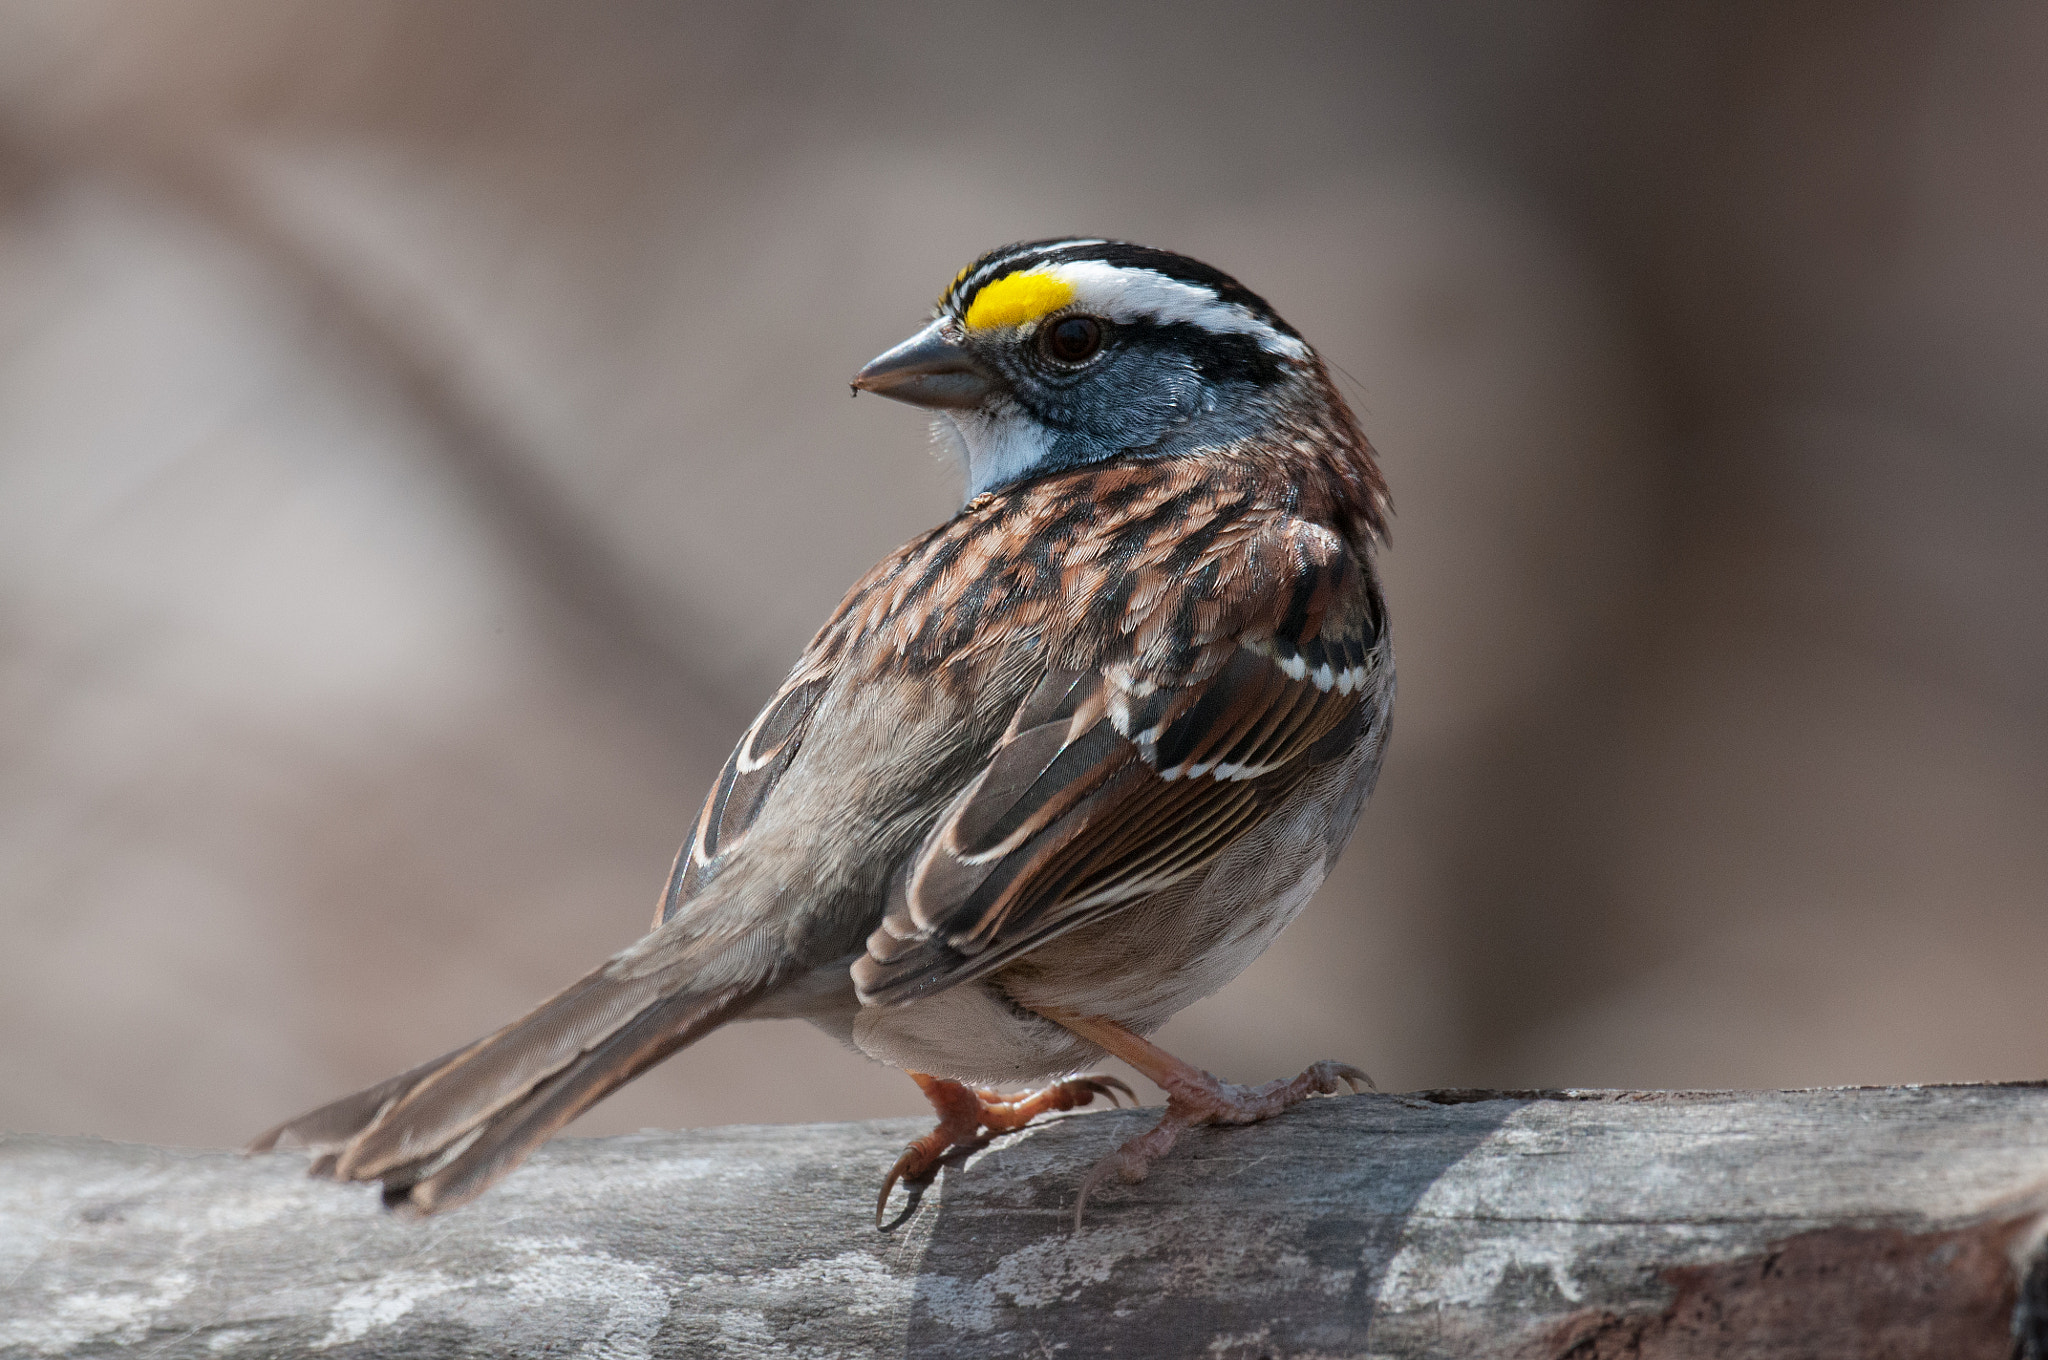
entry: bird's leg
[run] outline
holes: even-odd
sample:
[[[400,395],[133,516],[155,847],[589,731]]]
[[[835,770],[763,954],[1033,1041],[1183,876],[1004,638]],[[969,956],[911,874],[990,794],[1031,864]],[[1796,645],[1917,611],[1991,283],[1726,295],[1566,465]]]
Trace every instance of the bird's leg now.
[[[1248,1087],[1225,1082],[1177,1058],[1143,1038],[1106,1019],[1040,1007],[1041,1013],[1134,1067],[1168,1094],[1166,1114],[1152,1130],[1128,1141],[1096,1165],[1082,1185],[1074,1216],[1077,1231],[1090,1193],[1112,1173],[1133,1184],[1144,1179],[1152,1162],[1169,1152],[1184,1129],[1203,1124],[1243,1125],[1265,1120],[1316,1094],[1335,1094],[1342,1084],[1355,1092],[1373,1087],[1370,1077],[1357,1068],[1327,1060],[1315,1064],[1296,1077]]]
[[[1036,1115],[1088,1105],[1099,1094],[1117,1104],[1119,1093],[1137,1103],[1135,1095],[1120,1079],[1105,1075],[1084,1076],[1061,1081],[1034,1092],[1011,1096],[916,1072],[910,1072],[941,1119],[935,1130],[908,1144],[886,1178],[877,1201],[877,1225],[882,1223],[889,1195],[899,1181],[914,1183],[927,1179],[953,1147],[979,1145],[992,1136],[1021,1129]]]

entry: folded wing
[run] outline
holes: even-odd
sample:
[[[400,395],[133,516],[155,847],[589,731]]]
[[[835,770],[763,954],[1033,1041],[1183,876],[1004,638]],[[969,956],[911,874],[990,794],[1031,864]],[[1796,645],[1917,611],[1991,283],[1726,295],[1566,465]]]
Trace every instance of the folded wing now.
[[[901,1003],[988,972],[1047,940],[1150,896],[1208,867],[1319,765],[1343,755],[1367,723],[1383,721],[1377,676],[1385,661],[1382,608],[1373,582],[1337,537],[1305,524],[1246,543],[1214,569],[1132,591],[1142,601],[1093,667],[1050,669],[1019,709],[987,765],[959,796],[906,868],[885,918],[853,971],[862,999],[873,1004]]]

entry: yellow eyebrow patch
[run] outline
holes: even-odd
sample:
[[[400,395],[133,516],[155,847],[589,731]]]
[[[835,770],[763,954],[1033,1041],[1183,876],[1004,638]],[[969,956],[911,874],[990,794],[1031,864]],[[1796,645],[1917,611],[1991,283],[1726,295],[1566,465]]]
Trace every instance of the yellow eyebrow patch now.
[[[1068,304],[1074,296],[1073,285],[1054,275],[1033,271],[1025,271],[1005,276],[986,285],[978,292],[964,319],[970,330],[1019,325],[1034,320]]]

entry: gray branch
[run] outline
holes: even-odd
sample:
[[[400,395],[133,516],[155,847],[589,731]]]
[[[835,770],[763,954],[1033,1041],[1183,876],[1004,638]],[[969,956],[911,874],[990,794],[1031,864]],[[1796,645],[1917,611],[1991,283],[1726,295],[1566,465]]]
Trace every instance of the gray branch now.
[[[1143,1184],[1104,1190],[1077,1234],[1072,1199],[1087,1168],[1157,1111],[1075,1115],[1005,1139],[948,1166],[894,1231],[878,1234],[869,1215],[880,1175],[919,1122],[709,1130],[557,1142],[474,1206],[425,1222],[383,1214],[371,1189],[307,1180],[299,1155],[250,1158],[33,1135],[0,1139],[0,1356],[379,1356],[1470,1356],[2039,1357],[2048,1284],[2039,1249],[2048,1202],[2048,1088],[2000,1086],[1713,1094],[1443,1092],[1317,1100],[1265,1126],[1191,1133]]]

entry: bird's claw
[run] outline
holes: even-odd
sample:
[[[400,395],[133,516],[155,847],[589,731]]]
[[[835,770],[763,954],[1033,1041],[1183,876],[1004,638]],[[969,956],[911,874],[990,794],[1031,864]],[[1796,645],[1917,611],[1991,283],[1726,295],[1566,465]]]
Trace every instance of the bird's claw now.
[[[951,1141],[940,1139],[945,1130],[942,1126],[932,1133],[907,1145],[888,1173],[877,1199],[875,1218],[877,1230],[883,1230],[890,1194],[899,1182],[907,1182],[915,1187],[930,1177],[943,1156],[953,1145]]]
[[[1096,1074],[1063,1080],[1040,1090],[1015,1096],[969,1087],[956,1082],[920,1077],[920,1083],[940,1116],[940,1124],[928,1134],[908,1144],[886,1176],[877,1199],[876,1228],[883,1229],[890,1195],[898,1183],[916,1187],[930,1178],[948,1153],[960,1147],[977,1148],[996,1135],[1022,1129],[1038,1114],[1067,1111],[1090,1104],[1099,1095],[1121,1108],[1120,1096],[1129,1098],[1134,1106],[1139,1103],[1136,1094],[1122,1079],[1106,1074]]]
[[[1369,1075],[1361,1069],[1350,1065],[1325,1060],[1313,1065],[1305,1075],[1318,1074],[1331,1084],[1327,1086],[1319,1086],[1317,1094],[1335,1094],[1335,1081],[1342,1080],[1352,1093],[1377,1092],[1377,1085]]]

